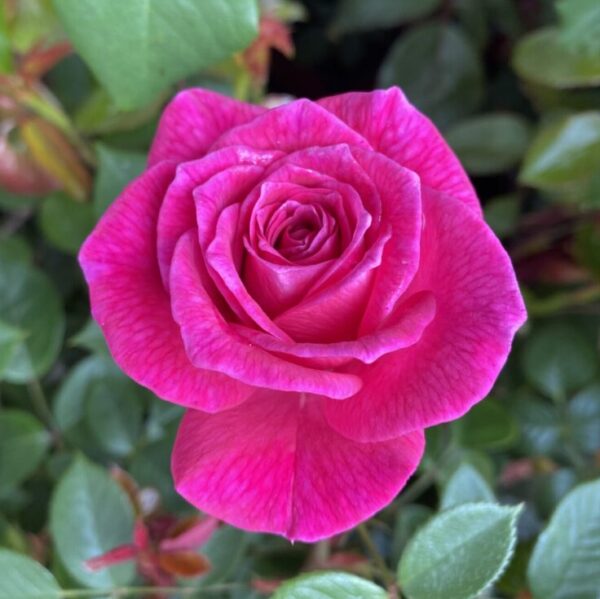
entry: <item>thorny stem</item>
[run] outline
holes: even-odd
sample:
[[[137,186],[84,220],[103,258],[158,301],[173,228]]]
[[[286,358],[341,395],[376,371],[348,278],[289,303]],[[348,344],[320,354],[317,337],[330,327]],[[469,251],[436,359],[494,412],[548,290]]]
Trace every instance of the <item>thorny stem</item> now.
[[[387,586],[391,586],[395,585],[395,576],[392,571],[388,568],[384,558],[379,551],[372,539],[367,528],[364,524],[360,524],[357,528],[357,531],[371,558],[375,565],[376,565],[380,575]]]

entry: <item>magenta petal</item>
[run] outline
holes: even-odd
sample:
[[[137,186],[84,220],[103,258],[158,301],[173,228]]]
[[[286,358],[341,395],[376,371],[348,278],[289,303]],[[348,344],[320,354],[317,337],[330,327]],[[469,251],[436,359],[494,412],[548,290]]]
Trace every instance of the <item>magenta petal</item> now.
[[[357,443],[338,434],[327,425],[321,413],[321,399],[316,397],[260,391],[243,406],[215,415],[189,410],[183,420],[177,437],[172,459],[173,475],[178,492],[198,508],[231,524],[248,530],[276,533],[293,540],[312,542],[349,529],[387,505],[402,488],[419,463],[424,447],[424,437],[421,431],[381,443]]]
[[[149,155],[148,165],[151,166],[163,160],[182,162],[201,158],[220,135],[233,127],[249,121],[266,110],[261,107],[241,102],[211,91],[198,88],[183,91],[176,95],[163,112]]]
[[[422,241],[420,269],[406,295],[423,290],[430,290],[436,298],[436,315],[419,342],[409,348],[383,357],[370,367],[349,369],[364,378],[364,388],[354,397],[339,405],[327,402],[327,418],[331,425],[343,434],[358,440],[382,440],[458,418],[488,393],[506,360],[515,334],[526,318],[526,312],[510,260],[497,238],[481,218],[459,201],[429,190],[423,190],[425,225]]]
[[[180,325],[187,353],[193,364],[200,368],[205,368],[233,376],[247,384],[284,391],[294,391],[320,394],[336,399],[344,399],[354,394],[360,389],[361,381],[358,376],[308,368],[286,361],[250,344],[238,335],[217,310],[203,286],[196,265],[198,259],[195,239],[192,231],[181,238],[176,249],[171,272],[171,282],[173,315]]]
[[[317,102],[366,138],[375,149],[415,172],[420,176],[422,184],[449,194],[463,201],[481,215],[481,209],[477,196],[464,170],[456,157],[434,125],[408,101],[403,93],[399,88],[394,87],[384,91],[380,90],[372,92],[352,92],[323,99]]]
[[[103,331],[112,354],[118,365],[137,382],[149,388],[162,398],[179,404],[209,411],[214,411],[243,402],[253,389],[225,375],[198,369],[191,364],[185,352],[179,329],[173,320],[168,296],[163,287],[155,255],[157,217],[163,195],[174,174],[174,165],[162,163],[148,171],[130,185],[112,205],[83,245],[79,255],[79,260],[89,286],[93,315]]]
[[[346,143],[366,148],[370,147],[367,141],[359,134],[327,110],[308,100],[301,99],[268,111],[246,124],[238,126],[223,134],[214,144],[212,150],[233,145],[244,145],[257,149],[291,152],[304,148],[318,146],[328,146],[340,143]]]

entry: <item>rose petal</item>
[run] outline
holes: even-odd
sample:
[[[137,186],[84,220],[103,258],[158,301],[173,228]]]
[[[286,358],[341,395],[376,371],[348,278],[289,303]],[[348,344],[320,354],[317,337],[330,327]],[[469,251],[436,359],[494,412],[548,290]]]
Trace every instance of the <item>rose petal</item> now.
[[[236,126],[249,121],[266,110],[262,107],[244,103],[211,91],[198,88],[183,91],[177,94],[164,110],[149,154],[148,165],[152,166],[163,160],[182,162],[197,159],[203,156],[218,137],[224,132]]]
[[[418,432],[383,443],[356,443],[336,433],[325,422],[321,412],[321,398],[308,396],[260,391],[242,407],[213,416],[196,411],[187,411],[179,430],[172,459],[173,475],[178,492],[198,508],[236,526],[249,530],[280,534],[290,539],[312,542],[349,529],[387,505],[402,488],[420,460],[424,446],[423,433]]]
[[[177,246],[171,272],[172,308],[174,318],[180,325],[187,353],[192,363],[198,367],[222,372],[248,384],[278,390],[317,393],[336,399],[342,399],[351,396],[360,389],[361,381],[356,376],[308,368],[283,360],[249,344],[234,331],[217,310],[203,286],[197,270],[197,244],[192,231],[181,238]]]
[[[527,316],[509,257],[498,240],[480,217],[459,201],[425,188],[423,198],[424,202],[425,224],[422,242],[420,270],[406,296],[418,291],[430,290],[436,298],[436,315],[419,342],[411,347],[383,357],[370,367],[349,369],[364,378],[362,391],[338,407],[331,402],[327,404],[327,420],[341,433],[357,440],[381,440],[458,418],[488,393],[506,360],[515,333]]]
[[[172,317],[169,299],[163,287],[155,256],[157,219],[162,198],[174,174],[174,164],[162,163],[145,173],[131,184],[111,206],[83,245],[79,255],[79,260],[89,286],[93,316],[101,327],[115,361],[132,378],[164,399],[180,404],[210,411],[223,409],[244,401],[253,389],[223,374],[197,369],[191,364],[185,352],[178,327]]]
[[[481,216],[481,208],[475,192],[461,164],[431,121],[414,107],[399,88],[393,87],[387,90],[379,90],[372,92],[352,92],[323,99],[317,102],[366,138],[374,149],[388,156],[403,166],[416,172],[421,179],[422,184],[449,194],[463,201]]]

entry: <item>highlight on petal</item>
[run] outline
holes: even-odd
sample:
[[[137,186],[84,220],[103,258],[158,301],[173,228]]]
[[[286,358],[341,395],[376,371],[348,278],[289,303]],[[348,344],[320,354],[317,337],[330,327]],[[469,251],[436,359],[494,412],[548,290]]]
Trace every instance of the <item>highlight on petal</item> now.
[[[160,397],[179,404],[209,411],[223,409],[244,401],[253,391],[251,387],[225,375],[196,368],[191,364],[185,352],[179,329],[173,320],[169,298],[163,287],[155,254],[158,212],[166,189],[174,176],[174,164],[162,163],[148,171],[130,185],[112,205],[83,245],[79,255],[79,260],[89,287],[93,316],[103,331],[114,360],[131,378],[150,389]]]
[[[322,99],[318,103],[366,138],[374,149],[417,173],[421,179],[422,184],[460,199],[481,216],[481,207],[474,189],[460,162],[431,121],[414,107],[399,88],[394,87],[387,90],[377,90],[373,92],[352,92]]]
[[[389,439],[412,430],[420,429],[458,418],[487,395],[507,358],[514,335],[526,318],[526,312],[510,260],[497,238],[481,218],[459,201],[430,190],[424,189],[425,226],[422,240],[420,269],[406,295],[427,290],[433,293],[436,300],[436,314],[418,343],[408,348],[386,355],[370,366],[356,366],[347,370],[362,377],[365,385],[358,394],[339,405],[329,402],[326,407],[327,419],[336,430],[354,439],[365,441]]]
[[[262,107],[241,102],[220,94],[200,88],[183,90],[176,95],[164,110],[149,154],[148,165],[150,167],[164,160],[182,162],[201,158],[221,134],[235,126],[248,122],[265,111]]]
[[[233,377],[250,385],[285,391],[295,391],[321,394],[334,399],[344,399],[356,393],[361,388],[361,379],[354,375],[309,368],[287,361],[250,344],[236,333],[217,310],[202,283],[197,267],[199,258],[195,236],[193,230],[181,238],[177,246],[171,270],[172,314],[180,327],[189,360],[198,368],[213,370]]]
[[[424,447],[424,436],[421,430],[381,443],[358,443],[342,436],[329,427],[322,414],[322,403],[330,401],[313,396],[260,391],[242,406],[214,415],[191,410],[186,413],[179,430],[172,458],[172,472],[178,492],[199,509],[231,524],[248,530],[280,534],[292,540],[312,542],[347,530],[386,506],[402,488],[419,463]]]

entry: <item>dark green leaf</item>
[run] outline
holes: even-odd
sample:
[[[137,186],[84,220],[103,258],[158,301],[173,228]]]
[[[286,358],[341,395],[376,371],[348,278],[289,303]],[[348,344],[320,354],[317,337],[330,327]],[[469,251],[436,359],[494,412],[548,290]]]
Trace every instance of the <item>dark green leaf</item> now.
[[[470,118],[455,125],[447,132],[446,139],[455,151],[468,172],[474,175],[491,175],[500,173],[517,165],[528,147],[530,136],[530,128],[526,120],[519,116],[507,113],[489,113],[484,115]]]
[[[507,194],[509,195],[497,196],[487,201],[484,207],[484,216],[487,223],[497,235],[501,238],[512,234],[516,229],[520,212],[520,200],[518,194]]]
[[[380,29],[391,28],[403,23],[426,16],[440,6],[442,0],[371,0],[367,3],[363,0],[341,0],[338,4],[332,27],[333,34],[343,34]]]
[[[522,365],[524,374],[537,389],[551,397],[562,398],[568,393],[577,390],[593,379],[598,370],[599,362],[597,353],[591,341],[578,329],[567,323],[554,321],[534,329],[525,346],[522,356]]]
[[[486,502],[495,502],[495,497],[493,491],[485,480],[477,471],[474,467],[468,464],[462,464],[456,471],[447,483],[444,489],[441,500],[440,509],[444,510],[452,508],[465,503]]]
[[[522,508],[483,504],[466,504],[442,513],[430,521],[419,531],[406,548],[398,568],[398,580],[404,594],[411,599],[469,599],[476,596],[496,580],[505,569],[514,550],[516,535],[516,521]]]
[[[407,544],[414,534],[434,513],[432,509],[426,506],[418,504],[410,504],[399,509],[397,514],[394,528],[391,553],[394,564],[399,560],[402,553]]]
[[[27,242],[22,237],[14,235],[10,237],[0,239],[0,255],[5,260],[13,262],[19,262],[25,265],[31,265],[33,260],[33,253]]]
[[[600,511],[600,479],[578,487],[567,495],[559,505],[545,531],[541,534],[533,552],[528,571],[528,577],[535,599],[597,599],[600,586]]]
[[[40,226],[45,236],[51,244],[65,252],[74,254],[78,252],[81,245],[94,226],[95,222],[93,209],[90,203],[77,202],[62,194],[54,194],[43,202],[39,217]]]
[[[116,149],[99,143],[96,147],[99,163],[98,172],[94,186],[94,209],[97,217],[101,216],[107,208],[121,192],[125,186],[140,174],[144,170],[146,163],[146,158],[144,154]]]
[[[95,321],[90,318],[84,327],[77,332],[70,340],[70,343],[75,346],[84,348],[94,353],[108,355],[109,351],[105,341],[103,333]]]
[[[385,590],[373,583],[351,574],[339,572],[323,572],[303,575],[284,583],[273,596],[274,599],[386,599],[388,596]]]
[[[60,587],[51,573],[40,564],[30,558],[8,550],[0,549],[0,599],[58,599],[62,596]]]
[[[512,410],[519,422],[521,430],[521,439],[520,443],[527,454],[538,455],[555,455],[561,448],[562,421],[556,407],[547,401],[525,394],[519,394],[515,399]]]
[[[121,108],[130,109],[148,103],[167,87],[175,82],[223,59],[246,46],[257,33],[258,10],[256,0],[204,0],[200,3],[189,0],[173,0],[167,3],[155,0],[103,0],[102,4],[94,0],[54,0],[55,7],[72,43]]]
[[[21,344],[24,339],[24,334],[18,329],[1,321],[0,322],[0,380],[1,380],[5,370],[8,368],[14,357],[20,344]]]
[[[16,410],[5,410],[0,413],[0,493],[4,493],[17,485],[34,472],[40,463],[49,444],[49,435],[38,421],[28,413]]]
[[[597,383],[579,392],[568,404],[568,425],[569,437],[577,448],[586,453],[593,454],[600,449],[600,384]]]
[[[17,383],[26,382],[32,378],[43,375],[51,366],[59,353],[65,329],[65,320],[60,300],[52,283],[45,274],[35,269],[24,266],[21,260],[14,261],[8,260],[3,254],[0,263],[0,312],[4,323],[21,331],[24,339],[18,346],[4,372],[4,379]]]
[[[465,446],[476,449],[501,449],[511,446],[516,440],[518,436],[518,426],[503,404],[493,399],[487,399],[473,407],[465,416],[456,423],[460,443]]]
[[[561,43],[559,30],[555,28],[545,28],[533,32],[522,38],[516,47],[513,54],[513,66],[519,76],[528,81],[555,88],[571,88],[587,86],[595,86],[600,84],[600,55],[587,55],[577,52],[569,51],[567,47]]]
[[[378,82],[381,87],[396,85],[400,86],[415,105],[433,119],[438,125],[443,127],[468,115],[478,108],[483,96],[483,77],[481,63],[475,50],[460,28],[450,24],[444,24],[435,22],[415,27],[399,38],[392,47],[379,72]]]
[[[85,560],[98,556],[118,546],[132,541],[134,517],[133,509],[127,497],[115,481],[111,479],[105,471],[80,457],[75,462],[62,478],[55,490],[51,503],[50,518],[50,528],[56,549],[69,574],[83,585],[95,588],[104,588],[128,584],[134,579],[134,564],[127,563],[110,567],[97,572],[90,571],[84,564]]]

